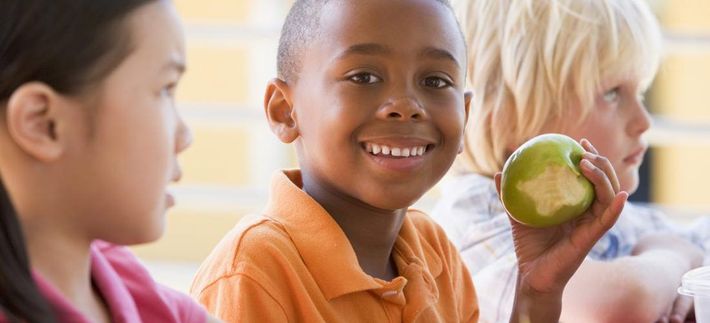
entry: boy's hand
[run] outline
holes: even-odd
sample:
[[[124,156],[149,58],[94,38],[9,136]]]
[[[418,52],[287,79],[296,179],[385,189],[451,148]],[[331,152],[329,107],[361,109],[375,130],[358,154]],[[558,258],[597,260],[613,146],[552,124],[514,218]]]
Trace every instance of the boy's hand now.
[[[531,322],[557,322],[560,311],[562,293],[566,284],[584,260],[589,251],[603,234],[614,225],[623,208],[628,196],[627,192],[620,192],[620,186],[612,165],[606,158],[599,156],[597,150],[584,138],[581,142],[586,151],[580,165],[583,174],[594,185],[596,195],[595,200],[588,210],[578,218],[558,226],[549,228],[534,228],[523,225],[509,217],[511,223],[519,274],[515,308],[513,309],[514,317],[524,313]],[[495,175],[496,187],[500,197],[500,187],[501,173]],[[519,321],[511,317],[511,321]],[[545,313],[541,317],[538,313]]]

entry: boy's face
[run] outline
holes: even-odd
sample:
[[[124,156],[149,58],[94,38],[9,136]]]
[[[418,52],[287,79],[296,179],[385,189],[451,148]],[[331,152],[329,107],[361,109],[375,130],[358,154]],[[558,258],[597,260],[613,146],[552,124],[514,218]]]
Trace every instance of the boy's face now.
[[[650,116],[642,101],[642,87],[638,79],[633,77],[617,77],[605,81],[603,90],[598,94],[594,107],[581,124],[563,132],[577,139],[588,138],[601,154],[609,159],[615,169],[621,185],[621,189],[631,193],[636,191],[639,181],[638,170],[648,146],[642,135],[648,130],[651,124]],[[582,116],[571,116],[576,120]],[[572,109],[577,112],[582,109]]]
[[[325,7],[321,16],[320,34],[303,53],[301,69],[295,84],[290,84],[290,100],[298,133],[297,148],[304,175],[322,187],[380,209],[393,210],[409,207],[438,181],[449,168],[460,149],[470,95],[464,95],[465,48],[454,18],[449,9],[434,0],[369,0],[345,1],[333,0]]]

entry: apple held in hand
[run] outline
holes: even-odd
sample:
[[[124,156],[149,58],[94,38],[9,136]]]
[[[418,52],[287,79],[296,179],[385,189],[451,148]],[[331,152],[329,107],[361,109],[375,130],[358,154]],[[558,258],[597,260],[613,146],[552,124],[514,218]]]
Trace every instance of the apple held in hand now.
[[[506,209],[516,221],[529,226],[538,228],[554,226],[568,221],[580,215],[588,209],[595,197],[593,185],[582,174],[579,166],[584,150],[579,143],[567,136],[559,134],[544,134],[531,139],[518,148],[508,159],[504,166],[501,181],[501,198]]]

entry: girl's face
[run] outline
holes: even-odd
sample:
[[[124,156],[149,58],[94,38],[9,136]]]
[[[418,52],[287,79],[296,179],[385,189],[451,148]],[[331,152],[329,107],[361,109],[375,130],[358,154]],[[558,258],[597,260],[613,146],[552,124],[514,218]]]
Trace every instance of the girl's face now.
[[[651,120],[648,112],[642,101],[643,95],[643,89],[636,78],[617,78],[605,81],[603,90],[599,92],[596,98],[594,107],[580,124],[572,122],[563,126],[562,132],[578,140],[582,138],[588,138],[602,155],[608,158],[614,167],[621,184],[621,189],[631,193],[635,192],[638,186],[638,170],[648,146],[642,135],[650,128]],[[570,120],[578,120],[581,116],[577,113]],[[581,109],[571,109],[577,111]]]
[[[181,172],[176,157],[191,143],[191,133],[177,112],[174,100],[174,91],[184,69],[185,59],[183,33],[177,14],[169,1],[158,1],[139,8],[126,18],[126,30],[130,32],[133,50],[116,69],[101,82],[97,98],[91,106],[80,107],[87,111],[87,122],[90,130],[83,144],[75,148],[73,164],[78,168],[71,171],[80,177],[76,185],[82,185],[72,195],[82,199],[80,203],[74,203],[83,217],[82,222],[91,225],[94,237],[116,243],[131,244],[155,240],[162,234],[165,210],[174,204],[173,197],[166,191],[166,186],[180,178]]]

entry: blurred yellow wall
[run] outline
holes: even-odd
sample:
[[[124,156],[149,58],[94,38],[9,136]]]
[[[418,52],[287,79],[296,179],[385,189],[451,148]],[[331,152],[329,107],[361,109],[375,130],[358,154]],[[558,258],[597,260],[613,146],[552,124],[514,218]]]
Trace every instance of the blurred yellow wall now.
[[[658,116],[680,125],[678,132],[687,134],[677,136],[675,141],[661,143],[654,158],[653,177],[653,198],[655,202],[678,208],[709,213],[710,209],[710,171],[707,167],[710,163],[710,140],[707,129],[710,124],[710,49],[707,44],[710,40],[710,1],[705,0],[664,1],[660,7],[659,16],[668,39],[667,54],[653,89],[652,103]],[[692,136],[693,132],[701,135]]]

